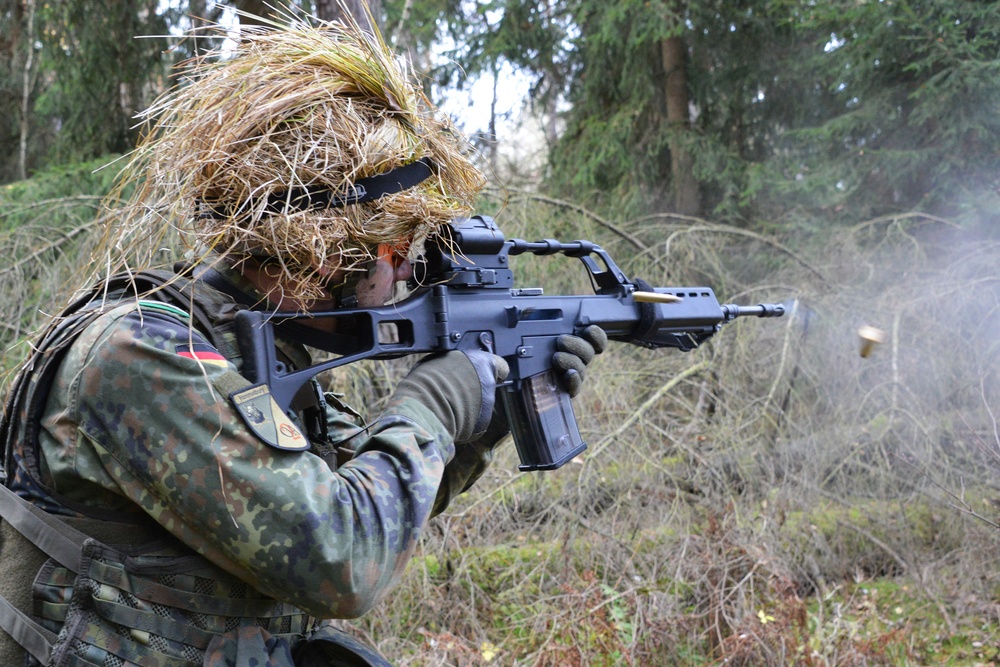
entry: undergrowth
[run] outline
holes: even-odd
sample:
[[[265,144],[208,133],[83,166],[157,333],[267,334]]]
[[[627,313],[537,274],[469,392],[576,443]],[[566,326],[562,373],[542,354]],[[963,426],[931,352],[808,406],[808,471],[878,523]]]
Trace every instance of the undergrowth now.
[[[507,237],[585,239],[599,242],[627,275],[659,285],[712,285],[722,302],[783,301],[789,312],[780,320],[736,320],[692,353],[617,345],[596,360],[574,408],[589,451],[555,472],[520,474],[512,445],[505,446],[484,478],[430,526],[402,582],[374,612],[344,626],[369,638],[397,665],[511,665],[541,667],[599,665],[787,665],[852,667],[866,665],[988,665],[1000,663],[1000,569],[998,563],[1000,432],[993,416],[999,393],[996,333],[1000,328],[1000,249],[995,238],[975,238],[945,221],[913,213],[792,238],[659,215],[632,221],[608,219],[567,203],[509,191],[504,209],[493,208]],[[81,256],[70,227],[47,228],[41,215],[0,237],[8,263],[2,297],[4,349],[39,321]],[[376,413],[409,361],[359,363],[337,370],[331,381],[354,403]],[[547,293],[591,293],[586,274],[575,259],[519,256],[514,263],[518,286],[544,288]],[[859,356],[857,330],[864,323],[886,331],[886,339],[867,359]]]

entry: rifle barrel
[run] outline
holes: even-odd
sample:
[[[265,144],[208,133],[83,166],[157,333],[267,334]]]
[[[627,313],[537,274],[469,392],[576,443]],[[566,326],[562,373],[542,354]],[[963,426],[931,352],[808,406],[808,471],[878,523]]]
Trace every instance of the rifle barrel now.
[[[785,304],[763,303],[752,306],[742,306],[734,304],[726,304],[721,306],[726,321],[741,317],[753,316],[762,318],[771,317],[782,317],[785,313]]]

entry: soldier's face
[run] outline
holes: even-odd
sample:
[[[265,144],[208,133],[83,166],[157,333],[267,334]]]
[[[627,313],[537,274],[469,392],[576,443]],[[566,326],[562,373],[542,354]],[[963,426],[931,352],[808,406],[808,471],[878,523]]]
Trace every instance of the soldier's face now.
[[[362,279],[357,284],[356,293],[359,307],[376,307],[386,304],[392,296],[395,282],[408,280],[413,274],[412,264],[406,259],[395,261],[390,258],[380,256]]]
[[[392,296],[396,282],[408,280],[413,277],[413,268],[410,261],[403,258],[385,255],[380,255],[377,260],[372,260],[357,283],[355,291],[359,307],[375,307],[385,305]],[[331,271],[322,267],[317,267],[317,271],[330,287],[331,295],[337,295],[339,291],[338,285],[342,285],[347,275],[346,271],[338,269]],[[314,305],[313,310],[336,308],[336,297],[330,303],[319,303]]]

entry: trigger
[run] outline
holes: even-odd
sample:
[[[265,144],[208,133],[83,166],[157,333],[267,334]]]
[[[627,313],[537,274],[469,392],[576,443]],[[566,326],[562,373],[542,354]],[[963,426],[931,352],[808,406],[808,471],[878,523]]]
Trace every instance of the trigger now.
[[[479,342],[483,350],[491,353],[495,353],[493,342],[491,335],[487,332],[481,332],[478,336]]]

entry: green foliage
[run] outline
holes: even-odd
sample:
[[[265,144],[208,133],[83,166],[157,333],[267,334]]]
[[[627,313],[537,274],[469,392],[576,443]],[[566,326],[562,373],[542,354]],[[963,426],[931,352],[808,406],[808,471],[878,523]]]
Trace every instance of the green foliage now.
[[[618,198],[637,192],[643,187],[653,188],[654,196],[665,190],[670,177],[669,138],[664,106],[663,79],[660,62],[660,41],[676,33],[680,19],[664,2],[591,3],[584,11],[576,51],[575,81],[567,96],[573,108],[567,115],[567,127],[556,147],[553,157],[553,179],[570,190],[588,192],[595,190],[607,192]]]
[[[967,1],[923,0],[813,2],[805,0],[715,0],[708,2],[559,0],[542,4],[508,0],[475,5],[488,20],[472,24],[456,57],[471,72],[485,71],[500,58],[534,75],[537,94],[564,99],[564,129],[552,154],[550,183],[572,198],[594,197],[635,212],[665,206],[672,181],[671,154],[682,149],[695,157],[691,167],[701,186],[703,210],[726,220],[786,219],[791,210],[838,220],[851,220],[918,208],[934,213],[991,215],[1000,164],[1000,89],[996,54],[1000,48],[1000,4]],[[664,39],[681,38],[687,47],[688,96],[693,115],[691,131],[667,126],[662,50]]]
[[[613,207],[637,213],[670,205],[675,153],[687,153],[701,192],[702,210],[717,219],[791,224],[805,212],[834,220],[850,220],[917,208],[936,213],[995,221],[1000,128],[996,111],[1000,102],[1000,5],[966,0],[835,1],[821,4],[802,0],[632,0],[610,3],[593,0],[549,0],[541,4],[516,0],[395,0],[384,3],[386,32],[439,84],[464,86],[472,76],[496,74],[505,63],[532,77],[531,97],[539,114],[559,114],[564,127],[551,155],[550,183],[572,198],[614,202]],[[189,26],[184,4],[167,6],[148,0],[39,3],[33,36],[27,34],[26,4],[8,0],[0,21],[11,38],[0,51],[0,147],[0,180],[14,179],[18,158],[20,101],[29,46],[33,48],[27,154],[29,168],[129,150],[135,138],[134,115],[168,84],[170,61],[191,54],[189,42],[167,51],[164,39],[136,36],[169,34]],[[690,128],[667,126],[663,47],[665,41],[678,39],[686,45],[687,94],[693,114]],[[445,45],[446,64],[434,68],[426,54]],[[189,10],[205,12],[205,4],[192,2]]]
[[[768,6],[772,18],[784,16],[778,50],[762,50],[783,67],[773,72],[773,82],[761,79],[757,91],[767,113],[759,119],[756,141],[764,150],[752,158],[761,163],[754,189],[755,211],[767,214],[796,208],[850,220],[915,209],[953,214],[971,198],[984,195],[996,187],[999,121],[994,111],[1000,101],[996,54],[1000,44],[1000,8],[994,3],[956,2],[938,0],[808,3],[790,0]],[[772,99],[789,110],[776,113]]]
[[[164,38],[150,36],[167,34],[167,27],[157,14],[158,3],[151,0],[130,0],[124,3],[105,0],[73,1],[55,0],[44,5],[42,39],[43,68],[53,73],[52,82],[36,102],[36,112],[59,128],[53,148],[53,158],[57,163],[91,159],[107,152],[126,152],[133,147],[137,134],[134,117],[148,106],[163,84],[169,63],[163,60],[168,52]]]
[[[94,231],[101,216],[102,200],[111,188],[117,168],[112,163],[114,155],[88,162],[51,168],[30,179],[0,186],[0,249],[4,260],[0,265],[0,351],[0,379],[17,365],[27,352],[26,345],[15,345],[43,323],[66,299],[69,291],[79,286],[70,283],[73,275],[87,265],[89,243],[96,235]]]
[[[27,174],[49,166],[91,159],[109,152],[123,152],[132,149],[138,133],[136,116],[166,87],[172,84],[170,66],[175,62],[193,54],[195,41],[175,39],[168,48],[166,34],[178,35],[191,27],[192,21],[185,13],[216,19],[222,10],[217,6],[206,12],[204,0],[181,4],[142,0],[53,0],[48,2],[0,0],[0,90],[0,183],[21,178],[18,172],[21,135],[21,112],[27,74],[28,90],[25,150]],[[208,38],[198,40],[197,47],[203,50],[215,42]]]
[[[965,199],[997,187],[1000,120],[995,112],[1000,104],[1000,62],[996,57],[1000,43],[1000,7],[993,3],[934,0],[908,0],[893,2],[831,2],[805,7],[790,1],[796,10],[793,26],[801,44],[788,72],[804,91],[806,82],[813,80],[813,100],[809,116],[798,118],[776,145],[775,174],[795,175],[795,179],[775,180],[772,206],[799,203],[814,209],[844,206],[857,218],[916,208],[938,212],[955,212]]]
[[[37,174],[30,179],[14,182],[0,187],[0,230],[7,230],[41,222],[55,229],[65,228],[67,224],[76,224],[90,221],[94,218],[98,203],[111,189],[118,170],[114,162],[120,156],[106,155],[90,161],[52,167]],[[63,203],[67,205],[53,208],[53,203]]]

